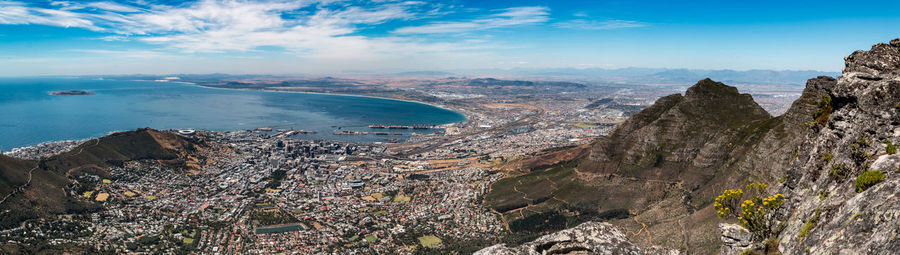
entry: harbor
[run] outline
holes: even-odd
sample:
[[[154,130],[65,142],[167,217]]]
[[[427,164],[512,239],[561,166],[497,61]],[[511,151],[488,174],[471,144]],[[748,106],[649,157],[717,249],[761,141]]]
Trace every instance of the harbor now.
[[[370,125],[367,127],[374,129],[432,129],[436,128],[435,126],[423,125],[378,125],[372,124],[374,125]]]

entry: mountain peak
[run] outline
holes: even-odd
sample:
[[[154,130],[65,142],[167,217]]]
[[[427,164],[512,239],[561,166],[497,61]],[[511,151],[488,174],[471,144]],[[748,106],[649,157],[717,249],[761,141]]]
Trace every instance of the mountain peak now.
[[[693,99],[706,98],[706,97],[739,96],[741,95],[736,87],[728,86],[723,83],[714,81],[710,78],[706,78],[701,80],[686,90],[685,97]]]
[[[854,72],[864,73],[876,78],[880,76],[891,75],[900,75],[900,38],[891,40],[888,44],[882,43],[875,44],[869,51],[858,50],[845,58],[845,67],[842,73],[846,74]]]

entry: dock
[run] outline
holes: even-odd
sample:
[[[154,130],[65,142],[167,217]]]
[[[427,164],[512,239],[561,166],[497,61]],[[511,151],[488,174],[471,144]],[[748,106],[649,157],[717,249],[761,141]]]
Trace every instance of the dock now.
[[[374,129],[432,129],[436,128],[435,126],[423,125],[378,125],[372,124],[374,125],[370,125],[367,127]]]

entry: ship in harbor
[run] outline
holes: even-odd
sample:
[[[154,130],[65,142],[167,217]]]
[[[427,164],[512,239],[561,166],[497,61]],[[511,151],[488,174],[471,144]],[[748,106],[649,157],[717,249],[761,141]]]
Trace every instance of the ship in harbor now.
[[[366,135],[370,133],[368,132],[358,131],[354,131],[344,130],[342,131],[336,131],[332,134],[337,135]]]
[[[372,124],[374,125],[370,125],[367,127],[374,129],[431,129],[435,128],[434,126],[422,125],[376,125]]]

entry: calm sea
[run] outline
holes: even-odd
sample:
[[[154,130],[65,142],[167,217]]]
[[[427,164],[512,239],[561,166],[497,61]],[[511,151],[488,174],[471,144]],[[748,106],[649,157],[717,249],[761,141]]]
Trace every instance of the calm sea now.
[[[464,121],[466,117],[456,112],[424,104],[394,100],[350,96],[214,89],[167,82],[94,80],[75,78],[1,78],[0,83],[0,149],[5,150],[50,141],[82,139],[103,136],[110,132],[147,127],[158,129],[180,129],[185,128],[227,131],[273,126],[277,129],[293,129],[315,130],[317,134],[300,135],[296,137],[307,139],[329,139],[368,142],[388,141],[388,139],[406,139],[411,132],[428,132],[420,130],[372,130],[367,127],[371,124],[415,125],[436,125]],[[404,136],[350,135],[333,135],[339,130],[404,132]],[[49,93],[62,90],[83,90],[96,94],[84,96],[56,96]]]

